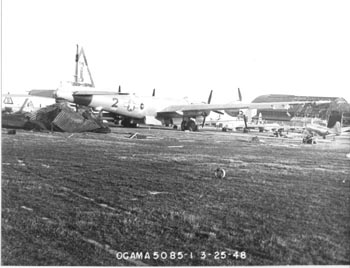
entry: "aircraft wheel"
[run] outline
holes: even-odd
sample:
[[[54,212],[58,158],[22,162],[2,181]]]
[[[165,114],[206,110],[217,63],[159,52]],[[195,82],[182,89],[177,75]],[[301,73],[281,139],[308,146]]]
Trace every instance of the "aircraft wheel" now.
[[[130,123],[130,121],[125,119],[121,121],[121,125],[124,127],[129,127]]]
[[[137,127],[137,123],[131,123],[131,121],[127,119],[123,119],[121,123],[123,127],[128,127],[133,128]]]
[[[198,127],[194,121],[189,121],[188,124],[188,130],[191,131],[197,131],[198,129]]]
[[[186,127],[186,121],[182,121],[181,126],[181,130],[184,131],[185,131]]]

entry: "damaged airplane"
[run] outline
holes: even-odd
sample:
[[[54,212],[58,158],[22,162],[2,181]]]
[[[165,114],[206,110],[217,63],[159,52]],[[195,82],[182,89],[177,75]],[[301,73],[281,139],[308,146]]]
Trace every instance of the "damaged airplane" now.
[[[244,103],[210,104],[211,94],[207,103],[203,104],[197,104],[191,103],[186,99],[161,98],[154,96],[137,96],[133,94],[120,94],[116,92],[96,90],[93,83],[90,71],[88,71],[91,82],[87,84],[82,81],[78,81],[78,68],[81,57],[83,54],[85,64],[81,66],[88,68],[86,58],[83,50],[81,48],[81,52],[76,54],[76,70],[75,81],[68,86],[63,86],[55,90],[32,90],[29,94],[35,96],[50,96],[58,99],[62,99],[79,105],[92,107],[97,110],[110,112],[116,116],[122,118],[122,125],[126,127],[134,127],[138,124],[165,125],[181,125],[181,130],[197,131],[198,127],[196,120],[202,121],[202,126],[204,126],[205,120],[211,111],[220,111],[225,110],[225,112],[249,109],[268,108],[288,109],[291,104],[299,104],[314,103],[314,101],[292,102],[253,103]],[[83,90],[81,86],[86,87]]]

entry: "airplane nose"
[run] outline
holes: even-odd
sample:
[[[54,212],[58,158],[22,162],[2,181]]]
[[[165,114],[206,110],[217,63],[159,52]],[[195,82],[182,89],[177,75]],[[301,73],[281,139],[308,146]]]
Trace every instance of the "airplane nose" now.
[[[74,98],[73,97],[72,92],[67,92],[59,90],[57,90],[56,93],[56,98],[59,98],[64,99],[70,102],[74,102]]]

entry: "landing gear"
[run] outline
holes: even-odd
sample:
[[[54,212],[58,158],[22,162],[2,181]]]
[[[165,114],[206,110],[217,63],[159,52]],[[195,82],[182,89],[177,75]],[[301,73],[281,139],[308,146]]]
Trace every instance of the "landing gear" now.
[[[133,128],[137,127],[137,123],[133,123],[130,119],[123,119],[121,122],[122,126],[125,127]]]
[[[186,119],[184,119],[181,124],[181,130],[183,131],[188,130],[192,132],[193,131],[198,131],[198,127],[196,123],[193,119],[184,120]]]

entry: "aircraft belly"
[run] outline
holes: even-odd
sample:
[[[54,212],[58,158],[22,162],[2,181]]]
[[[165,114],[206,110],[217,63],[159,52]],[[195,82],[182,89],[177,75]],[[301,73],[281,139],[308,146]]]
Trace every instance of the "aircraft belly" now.
[[[79,105],[90,106],[92,102],[93,96],[91,95],[73,95],[73,102]]]

